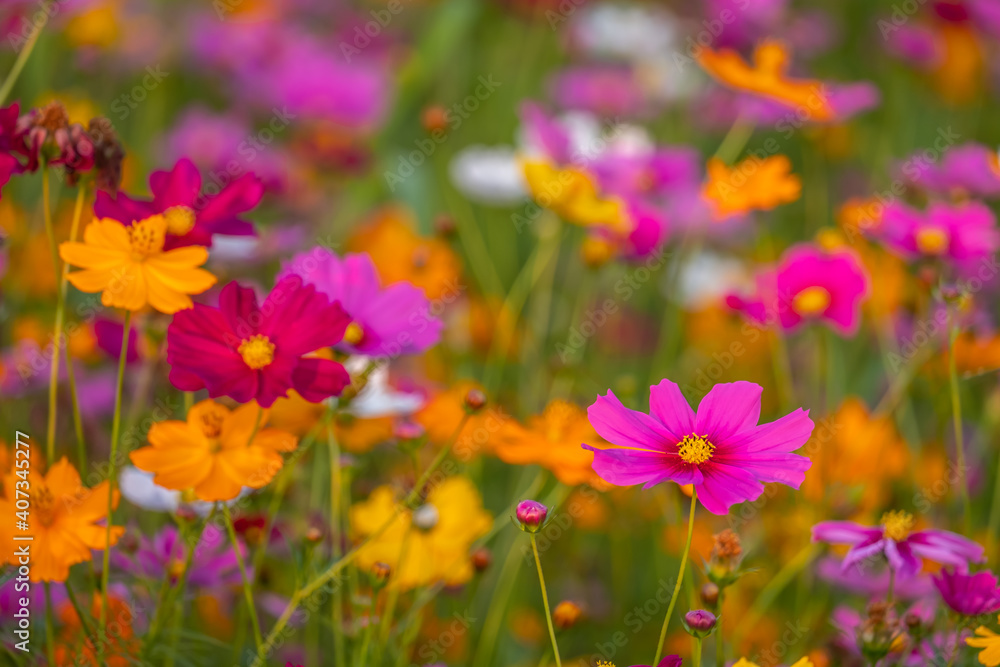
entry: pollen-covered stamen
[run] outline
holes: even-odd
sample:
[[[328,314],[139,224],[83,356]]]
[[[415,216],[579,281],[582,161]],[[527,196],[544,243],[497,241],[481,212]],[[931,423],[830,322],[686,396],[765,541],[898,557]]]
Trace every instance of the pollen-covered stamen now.
[[[260,369],[273,362],[275,346],[266,335],[256,334],[250,338],[243,340],[238,349],[238,351],[247,365],[252,369]]]
[[[132,224],[128,229],[129,240],[133,256],[138,259],[161,252],[164,245],[166,230],[166,223],[162,215],[155,215]]]
[[[166,222],[166,230],[168,234],[179,236],[185,235],[193,229],[196,221],[196,215],[193,209],[187,206],[179,205],[168,208],[163,214]]]
[[[915,525],[915,519],[912,514],[904,511],[898,511],[894,510],[885,513],[882,517],[881,522],[884,528],[884,536],[897,542],[906,540],[912,531]]]
[[[711,459],[715,451],[715,445],[707,440],[707,436],[701,436],[694,434],[684,436],[678,447],[678,454],[683,461],[694,465],[698,465]]]
[[[792,305],[793,310],[801,316],[805,317],[817,315],[825,312],[831,302],[831,295],[828,290],[820,286],[811,286],[802,290],[793,298]]]
[[[916,232],[915,239],[917,247],[922,253],[930,255],[938,255],[942,254],[947,250],[949,243],[949,237],[946,230],[936,227],[923,227]]]
[[[36,483],[30,494],[30,505],[33,512],[33,518],[35,518],[44,526],[50,526],[55,516],[56,505],[54,496],[46,485]]]
[[[364,329],[356,322],[351,322],[346,328],[343,339],[348,345],[357,345],[363,341],[365,336]]]
[[[217,406],[202,413],[199,420],[199,426],[204,436],[210,439],[218,438],[221,432],[222,425],[228,412],[221,406]]]

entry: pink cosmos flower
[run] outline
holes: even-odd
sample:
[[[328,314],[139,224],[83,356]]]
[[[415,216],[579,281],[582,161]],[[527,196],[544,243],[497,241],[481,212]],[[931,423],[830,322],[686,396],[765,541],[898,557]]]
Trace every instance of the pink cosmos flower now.
[[[15,103],[0,110],[0,189],[4,186],[12,176],[20,173],[25,170],[14,153],[19,146],[23,146],[23,138],[17,128],[17,124],[19,112],[19,105]]]
[[[306,284],[311,284],[330,299],[339,303],[352,320],[338,348],[354,353],[394,356],[419,353],[433,346],[439,341],[443,327],[441,320],[430,314],[431,304],[422,290],[408,283],[402,282],[383,287],[374,264],[368,254],[347,254],[342,258],[326,248],[318,247],[296,255],[279,274],[279,279],[291,275],[300,276]]]
[[[957,192],[965,193],[978,197],[995,197],[1000,195],[1000,162],[997,151],[975,142],[955,147],[946,152],[939,163],[927,163],[921,153],[916,153],[903,164],[903,172],[914,185],[932,192],[947,195]]]
[[[934,576],[934,582],[944,601],[949,607],[960,614],[968,616],[975,616],[994,613],[1000,610],[1000,590],[996,576],[988,571],[982,571],[971,575],[946,570],[942,570],[939,576]]]
[[[948,531],[933,529],[913,531],[914,519],[909,513],[892,511],[885,514],[879,526],[865,526],[849,521],[833,521],[821,522],[813,527],[812,540],[835,544],[846,544],[851,546],[842,563],[844,571],[853,566],[864,567],[864,562],[884,558],[897,575],[908,577],[917,574],[921,568],[921,557],[966,572],[970,562],[982,562],[984,558],[984,547],[960,535]]]
[[[288,276],[278,282],[260,307],[254,291],[231,282],[221,292],[217,309],[201,304],[175,314],[167,332],[167,362],[171,366],[170,381],[183,392],[208,388],[210,397],[228,396],[241,403],[255,400],[265,409],[293,389],[311,403],[339,394],[350,383],[350,377],[342,365],[332,360],[305,355],[338,344],[351,320],[337,302],[332,303],[312,285],[304,285],[299,276]]]
[[[815,246],[804,244],[787,250],[776,269],[767,270],[758,275],[756,282],[756,293],[747,298],[734,294],[727,296],[727,304],[757,323],[769,324],[777,320],[784,330],[794,330],[807,321],[821,321],[842,335],[849,336],[856,332],[860,324],[862,303],[869,293],[869,279],[859,259],[853,251],[844,249],[828,253]]]
[[[889,247],[906,259],[938,258],[961,264],[967,264],[991,255],[1000,247],[1000,233],[997,229],[995,216],[988,207],[979,202],[972,201],[953,206],[942,202],[932,203],[926,211],[920,212],[901,203],[893,203],[885,208],[879,230],[879,236]]]
[[[217,192],[210,194],[202,194],[202,178],[192,160],[181,158],[171,171],[156,171],[151,174],[149,182],[153,197],[152,201],[133,199],[120,193],[114,198],[102,191],[97,193],[94,209],[96,216],[111,218],[127,224],[156,214],[163,214],[167,223],[166,249],[195,245],[211,247],[213,234],[251,236],[255,234],[252,224],[239,218],[239,215],[254,208],[262,198],[264,190],[263,184],[255,175],[248,173],[233,179],[220,189],[217,185],[211,185]]]
[[[764,488],[763,482],[778,482],[798,489],[811,462],[808,458],[792,453],[804,445],[811,435],[814,425],[806,410],[799,409],[773,422],[759,425],[761,386],[745,381],[716,385],[702,400],[696,412],[691,409],[676,383],[665,380],[650,388],[650,415],[626,408],[611,391],[599,398],[588,410],[589,420],[599,435],[619,448],[601,449],[585,444],[584,448],[594,452],[593,468],[602,479],[619,486],[643,484],[646,489],[668,480],[681,484],[693,484],[703,506],[714,514],[726,514],[732,505],[759,498]]]

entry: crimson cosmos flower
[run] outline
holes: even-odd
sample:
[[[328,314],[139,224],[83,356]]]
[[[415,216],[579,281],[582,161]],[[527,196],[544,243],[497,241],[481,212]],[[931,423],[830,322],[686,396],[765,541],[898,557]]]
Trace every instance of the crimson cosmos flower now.
[[[180,390],[191,391],[207,388],[211,397],[228,396],[243,404],[255,399],[265,409],[293,389],[308,401],[317,402],[339,394],[350,382],[349,375],[342,365],[332,360],[305,355],[338,344],[351,320],[336,301],[332,303],[311,285],[303,285],[299,276],[290,276],[278,282],[260,307],[253,290],[231,282],[221,291],[218,308],[199,304],[175,314],[167,332],[167,360],[171,367],[170,380]]]

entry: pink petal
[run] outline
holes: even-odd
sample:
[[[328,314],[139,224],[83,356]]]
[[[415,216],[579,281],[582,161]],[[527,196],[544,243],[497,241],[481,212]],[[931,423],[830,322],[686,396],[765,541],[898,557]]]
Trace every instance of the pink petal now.
[[[657,451],[667,451],[668,443],[675,444],[676,440],[662,424],[649,415],[626,408],[611,390],[604,396],[599,396],[593,405],[588,408],[588,420],[601,437],[614,444],[624,447]]]
[[[686,435],[694,433],[695,419],[695,414],[676,383],[666,379],[650,388],[650,412],[674,438],[678,443]]]
[[[742,502],[756,500],[764,490],[764,486],[754,478],[752,474],[737,467],[719,464],[712,461],[700,467],[705,480],[700,485],[696,485],[698,498],[706,509],[714,514],[721,515],[727,514],[731,506]]]
[[[684,465],[676,456],[660,452],[617,448],[600,449],[584,444],[583,448],[594,452],[593,470],[604,480],[617,486],[630,486],[643,483],[648,487],[669,479],[681,484],[701,483],[702,474],[697,467]]]
[[[350,382],[350,376],[341,364],[330,360],[318,358],[301,358],[292,375],[294,389],[308,401],[316,403],[332,396],[339,395]]]
[[[760,399],[763,387],[754,383],[743,381],[731,383],[716,384],[702,400],[698,408],[695,426],[696,434],[704,436],[717,446],[736,435],[756,426],[760,416]]]

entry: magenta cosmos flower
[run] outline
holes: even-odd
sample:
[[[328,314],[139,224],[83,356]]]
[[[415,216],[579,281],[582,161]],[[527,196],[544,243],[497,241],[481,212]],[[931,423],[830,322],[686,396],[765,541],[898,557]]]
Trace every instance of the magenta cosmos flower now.
[[[805,410],[800,409],[773,422],[759,425],[761,386],[745,381],[716,385],[702,400],[696,412],[692,410],[676,384],[666,379],[650,388],[650,415],[625,408],[611,391],[588,408],[589,421],[601,437],[621,448],[603,450],[584,444],[584,448],[594,451],[593,468],[602,479],[619,486],[642,484],[648,488],[668,480],[681,484],[693,484],[702,504],[713,514],[726,514],[732,505],[759,498],[764,488],[762,482],[778,482],[798,489],[811,462],[808,458],[791,453],[806,444],[815,426]]]
[[[23,172],[24,168],[15,154],[21,146],[23,150],[24,141],[23,136],[19,131],[17,127],[19,112],[19,105],[15,103],[8,107],[0,109],[0,189],[4,186],[12,176]]]
[[[927,164],[922,153],[916,153],[903,163],[902,168],[903,174],[915,185],[931,192],[946,195],[961,193],[977,197],[993,197],[1000,196],[1000,157],[995,149],[976,143],[969,143],[949,149],[937,164]]]
[[[135,199],[120,193],[114,198],[103,192],[97,192],[94,208],[96,216],[115,219],[127,224],[157,214],[163,215],[167,223],[166,249],[195,245],[211,247],[213,235],[251,236],[255,233],[251,222],[240,219],[239,215],[253,209],[263,197],[264,186],[255,175],[248,173],[235,178],[220,188],[217,184],[211,184],[216,193],[202,194],[202,178],[192,160],[181,158],[171,171],[156,171],[151,174],[149,182],[153,197],[152,201]]]
[[[217,309],[201,304],[175,314],[167,332],[167,360],[171,367],[170,382],[185,392],[207,388],[210,397],[228,396],[241,403],[255,400],[265,409],[293,389],[308,401],[317,402],[339,394],[351,380],[341,363],[307,354],[339,343],[350,321],[338,303],[332,303],[311,285],[303,285],[300,276],[290,276],[278,282],[262,305],[258,306],[255,292],[232,281],[221,292]]]
[[[884,557],[892,569],[900,576],[913,576],[921,570],[921,557],[966,572],[970,562],[982,562],[984,558],[984,547],[960,535],[948,531],[932,529],[912,531],[916,521],[910,513],[899,511],[892,511],[884,514],[880,525],[870,527],[847,521],[832,521],[822,522],[814,526],[812,532],[813,541],[851,545],[841,565],[844,570],[861,563]]]
[[[1000,590],[996,576],[990,572],[984,571],[973,574],[966,574],[942,570],[939,576],[933,578],[934,582],[944,601],[950,608],[962,615],[971,616],[996,613],[1000,609]]]
[[[727,304],[757,323],[769,325],[777,321],[784,330],[794,330],[807,321],[820,321],[844,336],[854,335],[860,324],[862,303],[869,293],[869,277],[853,250],[843,249],[828,253],[813,245],[800,245],[789,249],[783,256],[776,269],[766,270],[757,276],[755,293],[747,298],[737,295],[727,296]]]
[[[443,322],[430,314],[431,304],[422,290],[406,282],[402,282],[383,287],[374,264],[368,254],[349,254],[341,258],[326,248],[318,247],[297,255],[284,268],[278,278],[297,274],[306,283],[314,286],[331,300],[338,301],[351,319],[343,340],[337,347],[349,352],[375,356],[380,355],[395,356],[422,352],[436,344],[440,339]]]
[[[878,234],[892,249],[907,259],[941,259],[959,264],[965,264],[987,257],[1000,248],[1000,233],[997,229],[995,217],[988,207],[979,202],[968,202],[954,206],[936,201],[926,211],[920,212],[900,203],[890,204],[884,211]]]

